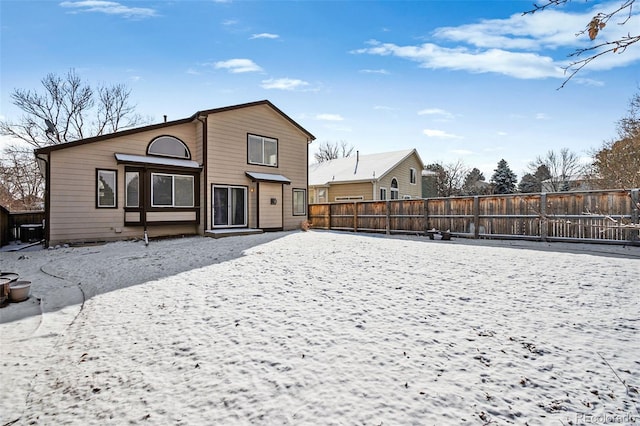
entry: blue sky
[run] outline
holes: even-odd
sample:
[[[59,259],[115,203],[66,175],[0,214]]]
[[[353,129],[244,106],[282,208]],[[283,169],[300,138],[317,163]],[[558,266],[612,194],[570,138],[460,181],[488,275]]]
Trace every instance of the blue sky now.
[[[610,54],[587,67],[562,89],[557,90],[565,78],[562,69],[570,59],[566,56],[576,48],[591,45],[586,35],[575,37],[601,7],[622,2],[574,1],[565,7],[522,17],[522,12],[531,9],[533,1],[215,1],[211,0],[189,1],[23,1],[0,0],[1,86],[0,118],[12,120],[21,116],[8,97],[15,88],[40,89],[40,80],[49,72],[63,75],[72,67],[83,79],[95,85],[125,83],[132,91],[132,100],[140,113],[159,123],[165,113],[171,119],[185,118],[198,110],[268,99],[317,137],[311,148],[312,154],[319,143],[345,141],[364,154],[416,147],[425,163],[462,161],[469,167],[478,167],[488,180],[500,159],[505,158],[519,179],[536,156],[566,147],[582,156],[616,135],[615,122],[626,113],[631,96],[640,89],[640,46],[633,46],[622,54]],[[596,42],[639,30],[640,18],[637,11],[624,26],[610,22]]]

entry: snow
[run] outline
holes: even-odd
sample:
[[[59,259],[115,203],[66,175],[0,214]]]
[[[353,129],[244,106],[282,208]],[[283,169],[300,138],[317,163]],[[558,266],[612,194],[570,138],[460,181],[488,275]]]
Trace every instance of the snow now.
[[[640,423],[640,339],[639,248],[519,242],[452,240],[311,231],[275,233],[218,239],[199,237],[154,241],[147,247],[140,241],[31,252],[0,253],[0,271],[14,270],[34,284],[31,299],[0,309],[1,356],[0,423],[29,424],[293,424],[298,425],[337,424],[526,424]]]

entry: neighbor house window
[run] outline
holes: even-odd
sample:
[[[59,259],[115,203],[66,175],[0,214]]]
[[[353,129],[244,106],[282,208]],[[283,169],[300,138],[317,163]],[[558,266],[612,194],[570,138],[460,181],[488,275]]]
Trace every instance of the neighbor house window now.
[[[306,215],[306,190],[302,189],[293,189],[293,215]]]
[[[391,198],[392,200],[396,200],[399,199],[399,193],[398,182],[396,178],[393,178],[391,182]]]
[[[117,208],[117,170],[96,170],[96,206],[99,208]]]
[[[189,159],[191,158],[188,148],[182,141],[175,137],[171,136],[161,136],[154,139],[149,145],[146,152],[150,155],[154,155],[172,157],[176,158]]]
[[[335,201],[345,201],[358,200],[362,200],[365,198],[362,196],[336,196],[335,199]]]
[[[139,172],[125,172],[125,186],[125,207],[130,207],[135,208],[140,206],[140,183]]]
[[[151,197],[152,201],[152,207],[194,207],[194,176],[152,173]]]
[[[253,135],[248,135],[248,163],[253,164],[277,167],[278,147],[278,141],[275,139]]]
[[[416,168],[410,168],[410,184],[416,184],[417,180]]]
[[[320,188],[322,189],[318,189],[317,195],[317,199],[318,203],[326,203],[328,199],[327,196],[327,190],[324,188]]]
[[[387,189],[385,188],[380,188],[380,195],[379,199],[382,200],[387,200]]]

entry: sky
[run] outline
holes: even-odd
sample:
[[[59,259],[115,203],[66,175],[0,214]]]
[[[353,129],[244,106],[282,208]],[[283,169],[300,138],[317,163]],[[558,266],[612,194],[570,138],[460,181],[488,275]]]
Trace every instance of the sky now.
[[[345,142],[363,154],[416,148],[425,164],[462,162],[469,168],[478,167],[489,181],[498,162],[504,158],[520,180],[534,158],[564,147],[587,159],[590,152],[617,137],[616,122],[627,113],[632,95],[640,90],[640,42],[620,54],[609,53],[588,65],[561,89],[572,51],[594,45],[587,35],[577,35],[598,11],[617,7],[623,2],[577,1],[528,16],[522,13],[533,8],[533,1],[219,1],[128,1],[72,0],[64,1],[0,0],[0,120],[16,121],[22,114],[11,102],[10,94],[16,89],[42,90],[41,79],[51,72],[63,76],[71,69],[92,86],[126,84],[137,111],[154,123],[188,117],[197,111],[267,99],[317,137],[309,149],[312,155],[320,144]],[[595,39],[597,43],[640,30],[640,14],[637,7],[631,16],[614,17]]]

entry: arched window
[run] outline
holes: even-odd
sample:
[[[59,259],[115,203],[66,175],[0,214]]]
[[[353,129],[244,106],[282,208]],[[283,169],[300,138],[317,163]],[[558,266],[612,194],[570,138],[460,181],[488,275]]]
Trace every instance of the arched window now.
[[[393,178],[391,182],[391,189],[390,187],[391,195],[391,199],[394,200],[399,199],[399,193],[398,182],[396,178]]]
[[[188,148],[182,141],[175,137],[171,136],[160,136],[151,141],[147,149],[147,154],[152,155],[171,157],[185,159],[191,159],[190,153]]]

